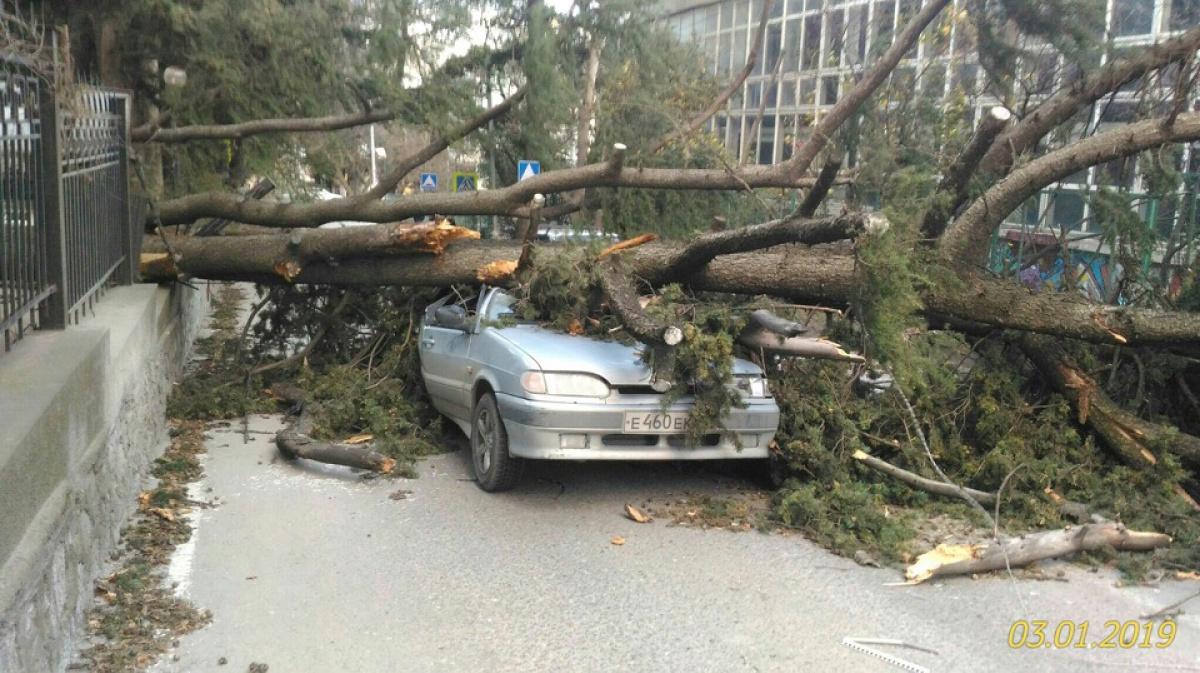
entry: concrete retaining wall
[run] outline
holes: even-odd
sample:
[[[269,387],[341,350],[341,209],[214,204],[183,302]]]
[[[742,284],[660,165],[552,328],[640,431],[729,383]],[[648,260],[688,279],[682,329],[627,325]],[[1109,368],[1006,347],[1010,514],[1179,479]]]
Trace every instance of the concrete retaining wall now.
[[[62,332],[37,332],[18,343],[10,353],[0,355],[0,673],[58,671],[65,668],[92,600],[92,585],[117,544],[120,528],[135,508],[137,494],[152,463],[166,448],[165,403],[205,314],[205,294],[180,286],[170,289],[149,285],[112,288],[96,305],[95,315]]]

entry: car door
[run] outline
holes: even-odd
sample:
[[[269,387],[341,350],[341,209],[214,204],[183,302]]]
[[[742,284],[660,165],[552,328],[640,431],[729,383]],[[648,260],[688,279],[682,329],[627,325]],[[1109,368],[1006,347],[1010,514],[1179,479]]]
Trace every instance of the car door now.
[[[420,334],[419,349],[423,376],[427,390],[439,411],[455,418],[468,419],[470,415],[470,397],[471,373],[467,359],[473,337],[474,316],[472,312],[474,298],[458,300],[452,295],[430,306]],[[445,307],[458,307],[467,318],[463,326],[450,326],[439,324],[437,317],[438,310]]]

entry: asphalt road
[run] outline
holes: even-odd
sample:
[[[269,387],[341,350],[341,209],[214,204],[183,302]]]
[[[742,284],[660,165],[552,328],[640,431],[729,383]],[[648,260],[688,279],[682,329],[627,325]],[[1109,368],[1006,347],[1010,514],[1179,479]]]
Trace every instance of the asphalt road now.
[[[841,644],[844,637],[899,639],[937,653],[887,646],[877,648],[934,671],[1200,670],[1200,617],[1183,615],[1175,641],[1168,648],[1094,649],[1011,649],[1006,642],[1014,620],[1091,621],[1089,640],[1101,640],[1104,621],[1131,621],[1196,591],[1197,583],[1168,582],[1158,587],[1115,589],[1112,575],[1066,566],[1067,581],[1012,581],[1003,577],[960,578],[917,586],[886,586],[900,580],[898,571],[859,567],[796,536],[692,529],[661,521],[640,525],[621,516],[623,504],[687,494],[720,494],[745,486],[730,474],[662,465],[542,463],[516,493],[485,494],[471,481],[465,450],[423,461],[419,480],[362,480],[346,469],[279,459],[268,432],[278,427],[274,418],[253,418],[248,445],[237,427],[212,430],[204,480],[194,485],[194,496],[224,501],[219,507],[197,513],[194,542],[179,549],[170,570],[182,593],[215,614],[211,626],[183,638],[154,671],[246,671],[252,662],[269,664],[271,673],[298,671],[904,671]],[[403,500],[389,497],[401,490],[411,490]],[[1188,605],[1200,616],[1200,598]]]

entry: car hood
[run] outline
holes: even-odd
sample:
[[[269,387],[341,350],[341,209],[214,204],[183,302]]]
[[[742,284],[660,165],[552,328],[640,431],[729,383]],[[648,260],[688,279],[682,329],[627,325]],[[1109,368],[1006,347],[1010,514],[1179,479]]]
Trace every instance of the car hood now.
[[[515,345],[533,358],[544,371],[584,372],[599,375],[612,385],[644,385],[649,383],[652,369],[641,359],[641,352],[647,347],[642,344],[627,345],[616,341],[602,341],[584,336],[573,336],[532,325],[520,325],[496,330],[499,336]],[[734,374],[760,374],[762,369],[748,361],[737,358],[734,364]]]

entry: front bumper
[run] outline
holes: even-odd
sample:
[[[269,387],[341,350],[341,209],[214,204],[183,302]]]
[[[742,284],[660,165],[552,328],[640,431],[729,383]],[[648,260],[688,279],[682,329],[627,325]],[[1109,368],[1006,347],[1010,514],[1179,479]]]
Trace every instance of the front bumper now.
[[[744,409],[734,409],[725,425],[726,432],[709,437],[701,446],[687,447],[681,435],[623,433],[624,412],[660,411],[657,399],[651,404],[626,403],[618,404],[535,401],[500,393],[497,400],[508,437],[510,454],[522,458],[579,460],[703,460],[741,458],[766,458],[779,421],[779,408],[772,399],[755,399]],[[664,411],[685,412],[691,409],[688,403],[677,403]],[[738,448],[734,436],[741,440],[742,448]]]

